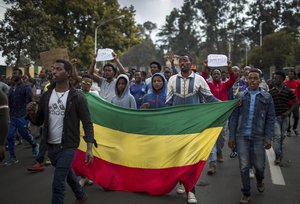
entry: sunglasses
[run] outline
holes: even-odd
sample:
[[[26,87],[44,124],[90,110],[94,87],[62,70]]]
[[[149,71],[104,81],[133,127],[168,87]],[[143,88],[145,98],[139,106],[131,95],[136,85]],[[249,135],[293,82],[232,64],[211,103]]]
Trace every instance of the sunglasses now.
[[[91,82],[84,81],[80,82],[84,85],[91,85]]]

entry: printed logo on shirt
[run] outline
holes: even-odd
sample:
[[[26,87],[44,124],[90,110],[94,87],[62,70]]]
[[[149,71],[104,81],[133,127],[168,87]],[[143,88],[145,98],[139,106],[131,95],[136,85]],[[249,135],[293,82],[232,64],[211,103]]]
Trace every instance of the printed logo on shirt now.
[[[65,110],[65,108],[61,100],[58,100],[57,103],[54,103],[49,106],[49,114],[52,115],[59,115],[64,116]]]

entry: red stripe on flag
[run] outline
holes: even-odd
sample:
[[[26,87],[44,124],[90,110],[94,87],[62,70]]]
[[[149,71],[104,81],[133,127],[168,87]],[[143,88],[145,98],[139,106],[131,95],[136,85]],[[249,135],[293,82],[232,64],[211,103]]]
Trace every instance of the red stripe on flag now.
[[[206,161],[200,161],[196,164],[186,166],[160,169],[152,169],[132,168],[111,163],[95,157],[93,162],[89,167],[84,164],[85,154],[86,153],[78,149],[72,167],[77,175],[84,176],[106,189],[113,190],[131,192],[145,192],[151,195],[161,195],[169,193],[176,185],[180,181],[182,182],[188,192],[196,185],[197,181],[200,176]]]

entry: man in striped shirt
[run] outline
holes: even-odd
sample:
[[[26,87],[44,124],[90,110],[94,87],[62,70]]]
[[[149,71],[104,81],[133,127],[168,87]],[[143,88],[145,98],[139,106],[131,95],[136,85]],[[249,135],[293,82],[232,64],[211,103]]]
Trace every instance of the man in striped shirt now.
[[[275,162],[276,165],[281,165],[282,157],[283,155],[282,150],[284,135],[288,127],[288,118],[289,114],[293,111],[294,108],[298,107],[299,103],[293,91],[291,90],[283,83],[286,77],[285,75],[286,74],[281,71],[277,71],[275,74],[274,83],[274,87],[269,91],[274,101],[276,116],[274,132],[274,139],[273,144],[276,157]],[[295,103],[291,106],[289,102],[291,100]]]

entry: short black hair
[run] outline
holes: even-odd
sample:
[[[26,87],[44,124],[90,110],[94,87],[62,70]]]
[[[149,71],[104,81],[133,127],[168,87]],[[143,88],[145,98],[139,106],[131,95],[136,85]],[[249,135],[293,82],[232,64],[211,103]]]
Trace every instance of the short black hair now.
[[[286,78],[286,76],[284,72],[282,71],[277,71],[276,70],[275,75],[279,75],[284,78],[283,79],[284,81]]]
[[[288,71],[294,73],[295,77],[296,76],[298,75],[296,74],[295,70],[290,70]]]
[[[106,67],[111,67],[114,73],[116,74],[117,73],[117,69],[113,64],[109,63],[108,63],[104,65],[103,68],[104,69]]]
[[[211,71],[212,74],[215,70],[217,70],[221,73],[222,73],[221,69],[217,68],[213,68]]]
[[[262,71],[260,69],[256,68],[250,68],[248,74],[252,72],[260,74],[259,75],[261,79],[262,76]]]
[[[68,61],[64,59],[58,59],[54,62],[59,63],[60,63],[64,64],[64,68],[70,75],[72,72],[72,64]]]
[[[158,65],[157,66],[158,68],[161,72],[162,67],[160,63],[155,61],[154,61],[150,63],[150,68],[152,64]]]
[[[141,75],[146,77],[147,76],[147,72],[145,71],[141,71]]]
[[[190,62],[192,63],[193,61],[192,57],[188,54],[181,54],[180,57],[187,56],[188,57]]]
[[[88,78],[92,80],[93,80],[92,76],[89,74],[84,74],[83,73],[82,78]]]

